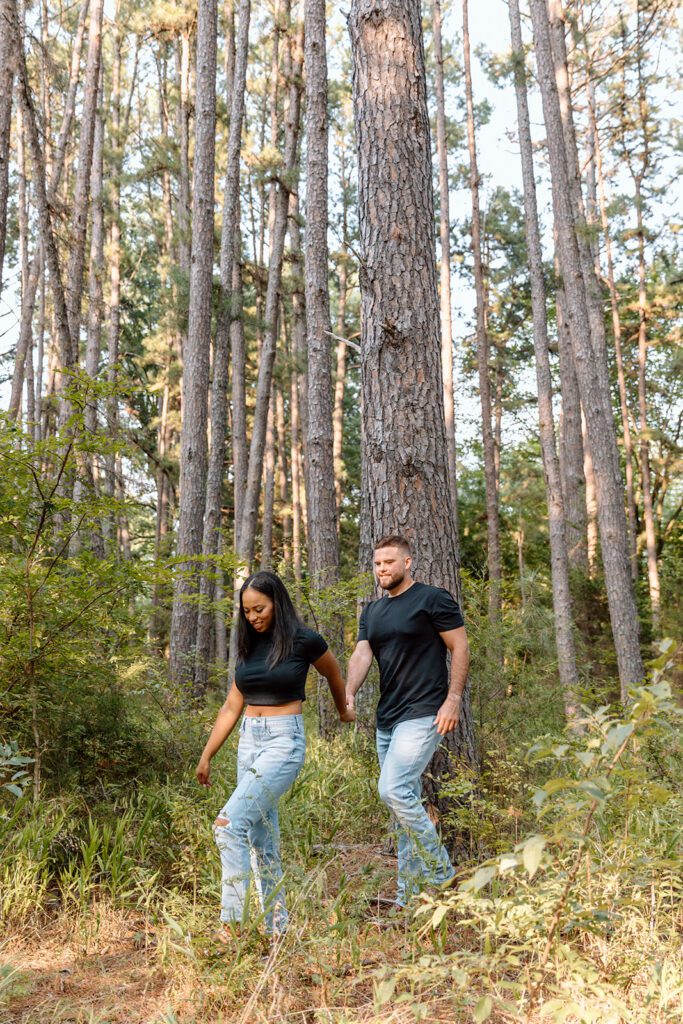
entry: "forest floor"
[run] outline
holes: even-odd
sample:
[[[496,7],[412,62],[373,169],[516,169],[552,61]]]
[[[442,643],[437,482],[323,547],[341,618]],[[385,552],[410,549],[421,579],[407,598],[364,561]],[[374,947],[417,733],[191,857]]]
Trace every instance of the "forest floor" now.
[[[421,938],[410,917],[392,918],[387,897],[393,890],[396,861],[376,845],[339,846],[336,864],[324,874],[327,891],[320,893],[318,927],[296,921],[278,947],[271,948],[256,928],[234,948],[217,947],[211,939],[211,921],[205,932],[187,933],[169,916],[161,921],[101,904],[86,914],[60,914],[14,934],[0,946],[0,1024],[243,1024],[274,1024],[287,1021],[304,1024],[370,1024],[376,1021],[409,1024],[417,1018],[428,1022],[457,1021],[446,993],[435,993],[430,1001],[378,1008],[374,997],[378,970],[389,963],[410,962],[422,953],[434,952],[429,938]],[[353,928],[338,919],[335,877],[347,880],[357,874],[366,875],[362,899],[349,907]],[[368,871],[378,892],[374,901],[368,897]]]

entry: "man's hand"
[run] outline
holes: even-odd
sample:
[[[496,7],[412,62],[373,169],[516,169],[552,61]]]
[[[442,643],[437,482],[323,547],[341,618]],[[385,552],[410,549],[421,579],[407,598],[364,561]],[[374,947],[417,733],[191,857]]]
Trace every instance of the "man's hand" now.
[[[448,696],[437,713],[434,722],[437,727],[437,731],[439,735],[443,736],[455,729],[458,723],[460,715],[461,700],[461,696]]]
[[[211,786],[210,775],[210,763],[208,759],[202,758],[199,762],[196,769],[196,777],[199,783],[204,786],[209,787]]]

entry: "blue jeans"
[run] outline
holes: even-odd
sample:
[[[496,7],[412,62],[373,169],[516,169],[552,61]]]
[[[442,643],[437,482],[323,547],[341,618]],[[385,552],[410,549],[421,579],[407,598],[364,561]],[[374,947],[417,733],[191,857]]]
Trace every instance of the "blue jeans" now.
[[[448,881],[456,874],[447,852],[422,803],[421,776],[429,763],[441,740],[434,724],[434,715],[400,722],[390,730],[377,729],[376,740],[380,769],[378,788],[380,797],[396,818],[398,857],[397,903],[404,907],[410,896],[422,890],[426,884],[440,884]]]
[[[217,817],[227,820],[227,824],[214,826],[215,836],[221,859],[222,879],[221,920],[225,922],[239,922],[243,920],[251,868],[269,933],[280,933],[286,928],[287,914],[282,883],[283,876],[279,846],[278,801],[295,780],[304,762],[305,740],[302,714],[277,716],[244,717],[241,723],[237,765],[237,786]]]

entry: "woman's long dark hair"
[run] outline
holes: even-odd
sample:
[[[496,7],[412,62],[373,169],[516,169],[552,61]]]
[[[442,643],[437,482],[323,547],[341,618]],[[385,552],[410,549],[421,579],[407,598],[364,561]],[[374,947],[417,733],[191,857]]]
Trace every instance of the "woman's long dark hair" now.
[[[302,623],[294,607],[288,591],[278,576],[272,572],[260,571],[248,577],[240,589],[240,598],[237,628],[237,660],[240,664],[247,658],[260,634],[247,622],[242,603],[242,595],[248,589],[254,589],[271,599],[273,603],[272,646],[266,663],[268,668],[273,667],[288,657],[292,652],[296,633]]]

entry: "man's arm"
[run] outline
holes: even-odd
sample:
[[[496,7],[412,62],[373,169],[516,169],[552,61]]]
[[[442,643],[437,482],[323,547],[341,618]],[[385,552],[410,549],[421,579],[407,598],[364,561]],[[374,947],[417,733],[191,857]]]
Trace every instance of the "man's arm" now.
[[[451,654],[450,679],[448,693],[446,699],[437,713],[435,720],[437,731],[442,736],[456,728],[459,720],[462,695],[466,684],[469,664],[469,648],[465,628],[461,627],[439,633]]]
[[[373,658],[372,648],[367,640],[361,640],[357,644],[348,664],[346,689],[347,705],[351,710],[355,708],[355,695],[367,677]]]

